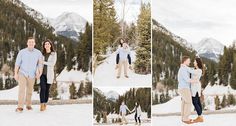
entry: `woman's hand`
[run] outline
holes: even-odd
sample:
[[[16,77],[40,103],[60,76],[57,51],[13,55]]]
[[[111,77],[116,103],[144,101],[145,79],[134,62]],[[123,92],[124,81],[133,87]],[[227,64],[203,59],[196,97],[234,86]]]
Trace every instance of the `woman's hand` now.
[[[19,75],[16,73],[14,74],[14,78],[17,82],[19,78]]]

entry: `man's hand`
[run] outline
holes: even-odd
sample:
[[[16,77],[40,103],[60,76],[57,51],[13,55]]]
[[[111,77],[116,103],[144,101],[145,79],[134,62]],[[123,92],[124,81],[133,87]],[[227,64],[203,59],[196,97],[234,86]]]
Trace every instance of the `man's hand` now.
[[[118,69],[118,65],[117,63],[115,69]]]
[[[37,70],[36,75],[36,79],[39,79],[40,78],[40,74]]]
[[[17,82],[19,78],[19,75],[16,73],[14,74],[14,78]]]
[[[129,69],[132,70],[132,66],[130,65],[129,64]]]

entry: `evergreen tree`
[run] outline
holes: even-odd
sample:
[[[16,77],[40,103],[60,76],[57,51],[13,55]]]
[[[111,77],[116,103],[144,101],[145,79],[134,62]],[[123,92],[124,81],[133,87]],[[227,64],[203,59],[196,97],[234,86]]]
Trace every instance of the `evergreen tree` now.
[[[226,95],[224,95],[221,103],[221,107],[224,108],[226,107],[227,103]]]
[[[4,89],[3,85],[3,81],[1,77],[0,80],[0,90],[3,90]]]
[[[232,66],[233,64],[232,69],[232,71],[230,81],[230,86],[234,89],[236,90],[236,52],[234,55],[234,60]]]
[[[97,113],[96,119],[97,123],[100,123],[101,117],[100,118],[100,113]]]
[[[229,94],[228,97],[228,105],[236,105],[236,100],[234,95],[233,94]]]
[[[82,98],[84,95],[85,94],[85,90],[83,82],[81,82],[80,86],[77,93],[78,98]]]
[[[85,94],[88,95],[92,95],[92,82],[88,82],[90,81],[86,82],[85,89]]]
[[[97,54],[102,54],[106,53],[106,49],[107,47],[112,45],[112,44],[119,35],[120,33],[119,26],[117,22],[115,9],[114,4],[114,0],[103,0],[97,1],[99,0],[94,0],[93,4],[94,22],[94,33],[93,37],[94,43],[94,53]]]
[[[229,74],[231,71],[231,62],[230,53],[228,49],[226,48],[228,47],[224,47],[224,52],[223,56],[220,57],[219,68],[219,74],[220,84],[224,84],[226,86],[228,85],[229,75]]]
[[[74,50],[73,46],[75,46],[71,43],[68,43],[66,47],[66,53],[67,51],[66,56],[67,70],[70,71],[73,67],[74,63],[75,64],[74,60],[75,54],[74,55]]]
[[[147,74],[151,72],[151,35],[151,9],[150,4],[146,4],[142,3],[140,10],[140,14],[139,14],[137,23],[138,39],[138,48],[136,51],[135,72],[138,73],[143,74]]]
[[[215,110],[219,110],[220,108],[220,100],[218,95],[217,95],[214,100],[215,100]]]
[[[79,43],[77,49],[77,59],[78,65],[77,69],[79,70],[82,69],[82,71],[86,72],[86,70],[87,72],[90,64],[90,62],[92,55],[92,26],[87,22],[85,27],[85,31],[84,33],[80,33]]]
[[[57,99],[58,93],[57,87],[57,83],[53,83],[50,88],[49,96],[54,100]]]
[[[72,81],[72,83],[69,88],[70,94],[70,99],[76,99],[76,88],[74,83]]]

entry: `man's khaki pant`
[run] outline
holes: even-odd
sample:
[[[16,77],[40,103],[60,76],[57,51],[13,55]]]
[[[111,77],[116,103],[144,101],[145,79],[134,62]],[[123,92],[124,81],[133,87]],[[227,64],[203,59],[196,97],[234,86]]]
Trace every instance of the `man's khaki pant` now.
[[[122,114],[121,124],[125,124],[123,123],[127,124],[128,123],[126,118],[125,115],[126,114]]]
[[[23,75],[19,74],[19,78],[18,82],[19,84],[18,99],[18,108],[22,108],[24,107],[24,103],[26,100],[26,106],[31,106],[31,99],[33,91],[34,84],[35,82],[35,78],[32,78],[26,77]]]
[[[186,88],[181,88],[183,89],[179,89],[178,91],[181,97],[182,104],[181,105],[181,116],[183,121],[189,121],[189,117],[191,114],[192,100],[191,93],[190,89]]]
[[[118,75],[116,76],[121,76],[121,71],[123,65],[124,68],[124,73],[125,77],[127,74],[128,64],[127,60],[124,60],[119,62]]]

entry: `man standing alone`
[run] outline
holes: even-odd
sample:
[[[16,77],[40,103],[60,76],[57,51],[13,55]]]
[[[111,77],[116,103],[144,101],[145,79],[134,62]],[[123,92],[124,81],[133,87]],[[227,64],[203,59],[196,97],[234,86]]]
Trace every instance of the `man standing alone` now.
[[[24,104],[26,101],[26,109],[28,110],[32,110],[31,103],[31,99],[33,91],[34,84],[36,79],[39,79],[43,67],[42,60],[42,54],[39,50],[34,48],[35,46],[35,40],[33,37],[29,37],[27,43],[27,48],[20,50],[17,56],[15,66],[15,72],[14,77],[18,82],[19,87],[18,96],[18,106],[16,110],[16,112],[22,112],[23,110]]]

